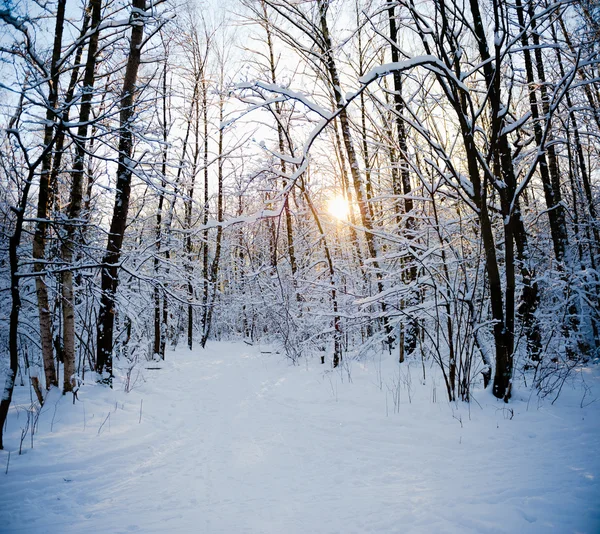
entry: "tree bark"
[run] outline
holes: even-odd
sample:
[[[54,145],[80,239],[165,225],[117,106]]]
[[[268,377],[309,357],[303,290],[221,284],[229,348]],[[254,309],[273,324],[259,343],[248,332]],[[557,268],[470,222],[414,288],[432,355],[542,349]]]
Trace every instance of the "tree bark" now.
[[[73,165],[70,201],[66,229],[66,235],[61,247],[61,254],[64,263],[68,266],[72,263],[74,250],[79,241],[75,235],[80,224],[79,218],[81,214],[83,193],[84,169],[88,131],[88,123],[91,112],[94,81],[99,35],[99,27],[101,20],[101,0],[90,0],[92,33],[90,37],[83,83],[76,146],[76,152]],[[62,275],[61,285],[63,304],[63,339],[64,375],[63,394],[73,390],[74,384],[73,377],[75,373],[75,323],[73,277],[73,271],[66,269]]]
[[[343,357],[342,348],[341,324],[335,279],[335,270],[329,246],[317,211],[306,189],[302,176],[300,179],[300,188],[317,226],[324,249],[328,269],[330,288],[330,296],[332,305],[333,317],[333,330],[334,347],[332,363],[334,368],[338,367],[341,362]],[[325,364],[325,359],[322,355],[321,364]]]
[[[404,106],[401,75],[400,71],[394,71],[393,75],[394,89],[393,97],[395,119],[399,149],[400,177],[400,184],[398,184],[398,172],[392,162],[392,177],[394,194],[397,195],[401,192],[404,197],[403,211],[406,217],[405,235],[410,242],[414,237],[414,218],[410,215],[413,209],[413,201],[411,196],[410,168],[408,162],[408,151],[407,134],[403,118]],[[409,319],[407,324],[403,329],[403,348],[400,359],[404,359],[404,354],[412,354],[416,348],[418,336],[418,325],[415,319]],[[387,0],[392,62],[399,62],[397,43],[397,31],[394,0]],[[403,263],[408,263],[408,267],[405,271],[406,283],[411,284],[417,280],[417,269],[412,257],[408,256]],[[414,297],[410,300],[415,301]]]
[[[162,253],[163,239],[163,213],[165,197],[165,190],[167,183],[168,135],[167,90],[167,64],[168,56],[165,52],[165,58],[163,67],[162,84],[162,127],[163,139],[161,173],[162,178],[155,224],[156,248],[153,264],[156,281],[160,279],[160,257]],[[168,315],[168,307],[166,294],[163,294],[163,301],[161,304],[161,290],[157,282],[154,288],[154,345],[153,349],[154,357],[164,360],[165,356],[166,338],[167,329],[166,318]]]
[[[210,274],[210,281],[209,298],[206,306],[204,310],[204,327],[201,344],[204,349],[209,337],[212,323],[213,311],[218,290],[218,280],[220,259],[223,233],[223,226],[219,224],[215,242],[215,254],[211,265]],[[217,174],[218,185],[217,202],[217,221],[220,223],[223,221],[224,210],[223,193],[223,166],[224,162],[223,155],[223,128],[219,128],[218,145]],[[224,103],[223,98],[220,96],[219,107],[219,123],[223,123]],[[222,74],[221,85],[223,84],[223,72]]]
[[[536,89],[537,84],[535,79],[528,35],[525,26],[524,10],[521,0],[515,0],[516,11],[521,32],[521,39],[525,64],[527,82],[529,86],[528,94],[533,123],[535,140],[539,149],[544,148],[539,154],[539,171],[542,182],[556,260],[561,264],[564,260],[567,235],[563,208],[561,204],[560,186],[558,176],[558,169],[553,145],[542,147],[543,139],[543,132],[540,120],[540,109]],[[547,106],[547,97],[542,96],[542,101],[546,100],[545,106]],[[536,39],[538,44],[540,39]],[[546,114],[546,110],[541,112]]]
[[[297,290],[296,271],[297,273],[297,262],[294,241],[293,222],[289,202],[289,192],[284,200],[284,212],[288,254],[294,287],[297,301],[301,299],[300,295]],[[275,59],[274,52],[273,41],[267,14],[265,1],[261,2],[263,11],[265,29],[269,54],[269,65],[272,84],[277,84]],[[275,103],[275,108],[278,138],[278,146],[280,154],[284,155],[285,151],[284,131],[282,121],[282,107],[280,103]],[[282,174],[286,174],[286,164],[285,159],[281,158],[280,165]],[[284,180],[283,186],[284,190],[288,185]]]
[[[358,160],[351,135],[349,118],[346,111],[344,98],[341,92],[341,87],[339,75],[334,57],[327,19],[328,2],[324,0],[318,0],[319,18],[321,32],[324,45],[323,53],[325,66],[330,78],[330,82],[337,108],[343,140],[347,155],[354,188],[361,217],[361,223],[365,230],[365,239],[377,280],[377,286],[379,293],[383,293],[384,288],[373,231],[371,208],[367,200],[360,174]],[[395,342],[387,313],[387,303],[382,299],[381,306],[386,342],[390,350]]]
[[[52,158],[51,152],[47,151],[42,161],[40,177],[37,212],[37,221],[33,244],[34,271],[37,275],[35,279],[37,296],[42,353],[45,375],[45,383],[46,389],[58,385],[57,377],[53,354],[52,323],[46,278],[44,274],[46,255],[46,243],[48,228],[49,207],[51,203],[50,194],[50,178]],[[48,102],[46,112],[46,124],[44,128],[44,146],[49,146],[52,142],[55,131],[56,111],[58,99],[59,69],[66,0],[58,0],[53,48],[50,71]]]
[[[203,307],[202,324],[202,331],[203,337],[206,327],[207,308],[209,304],[209,292],[210,288],[209,277],[209,233],[207,225],[209,214],[209,188],[208,167],[209,152],[208,123],[208,83],[205,75],[201,84],[202,92],[204,143],[203,159],[204,169],[204,184],[203,223],[204,229],[203,233],[202,256],[203,291],[202,300]]]
[[[19,346],[18,333],[19,317],[22,303],[21,302],[18,271],[19,267],[19,250],[23,229],[23,224],[30,191],[39,163],[52,151],[52,141],[44,149],[40,158],[33,165],[29,166],[28,173],[20,200],[17,206],[11,208],[15,215],[15,225],[13,233],[9,239],[10,292],[11,296],[11,308],[9,322],[9,368],[6,374],[3,390],[0,399],[0,449],[3,449],[3,436],[6,420],[11,402],[18,369],[18,350]],[[16,112],[9,122],[7,131],[11,131],[18,120],[23,108],[25,89],[23,89]]]
[[[97,348],[96,371],[101,374],[106,373],[104,381],[112,386],[113,368],[112,355],[116,292],[118,287],[118,270],[130,199],[131,181],[134,163],[132,160],[133,144],[132,122],[134,117],[137,76],[141,58],[141,46],[143,38],[146,0],[132,0],[131,22],[132,26],[129,55],[127,63],[120,103],[120,120],[119,151],[115,202],[106,250],[101,271],[101,299],[97,325]]]

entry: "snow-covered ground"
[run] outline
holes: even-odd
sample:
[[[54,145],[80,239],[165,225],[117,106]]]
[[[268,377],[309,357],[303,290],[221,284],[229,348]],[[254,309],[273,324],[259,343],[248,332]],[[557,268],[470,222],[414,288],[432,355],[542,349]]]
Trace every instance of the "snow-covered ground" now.
[[[92,384],[82,387],[77,404],[53,391],[40,414],[33,450],[29,434],[24,440],[22,456],[17,453],[29,403],[29,388],[17,387],[5,438],[6,450],[0,452],[0,531],[4,533],[112,533],[136,531],[146,533],[431,533],[600,533],[600,400],[600,374],[597,369],[575,374],[555,404],[519,389],[509,406],[495,400],[488,391],[476,391],[474,403],[449,404],[434,370],[427,368],[427,380],[423,383],[420,361],[399,367],[391,360],[352,363],[341,371],[330,371],[315,361],[293,366],[281,356],[239,343],[214,343],[205,350],[169,352],[161,370],[144,370],[128,395],[119,384],[113,391]],[[5,471],[9,449],[11,454],[7,475]]]

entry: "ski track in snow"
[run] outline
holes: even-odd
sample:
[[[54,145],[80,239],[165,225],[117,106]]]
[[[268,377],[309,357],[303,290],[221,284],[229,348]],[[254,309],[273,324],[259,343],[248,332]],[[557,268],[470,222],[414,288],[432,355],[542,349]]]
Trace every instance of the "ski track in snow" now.
[[[578,533],[600,533],[600,401],[581,407],[583,392],[576,377],[553,406],[522,390],[508,406],[495,400],[488,391],[477,391],[472,405],[445,402],[443,384],[430,367],[426,383],[422,385],[420,361],[399,368],[390,357],[381,364],[381,381],[378,362],[351,362],[349,370],[329,371],[315,361],[293,366],[279,354],[260,354],[257,347],[221,342],[190,352],[181,349],[168,354],[162,370],[146,370],[128,395],[118,383],[113,391],[92,384],[84,386],[76,404],[52,391],[42,411],[32,450],[29,435],[23,443],[24,455],[17,455],[29,400],[29,387],[17,387],[5,437],[6,451],[0,451],[0,532],[5,533],[266,533]],[[584,380],[591,389],[583,404],[600,395],[600,373],[594,368]],[[400,382],[400,407],[394,407],[393,393]],[[8,475],[4,474],[9,449],[11,453]]]

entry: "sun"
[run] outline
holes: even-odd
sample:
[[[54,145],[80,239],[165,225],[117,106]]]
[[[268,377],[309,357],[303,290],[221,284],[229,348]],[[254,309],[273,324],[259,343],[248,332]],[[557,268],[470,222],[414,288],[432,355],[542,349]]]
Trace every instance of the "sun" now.
[[[339,220],[344,221],[348,219],[349,211],[349,206],[347,201],[342,195],[338,195],[330,199],[329,198],[327,209],[329,214]]]

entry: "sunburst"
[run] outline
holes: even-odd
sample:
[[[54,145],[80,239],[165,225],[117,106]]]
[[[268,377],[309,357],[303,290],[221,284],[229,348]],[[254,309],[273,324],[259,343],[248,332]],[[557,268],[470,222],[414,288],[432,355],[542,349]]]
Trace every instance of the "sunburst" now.
[[[327,204],[327,210],[330,215],[337,219],[341,221],[347,221],[349,214],[349,206],[347,201],[344,197],[340,195],[336,195],[330,199]]]

